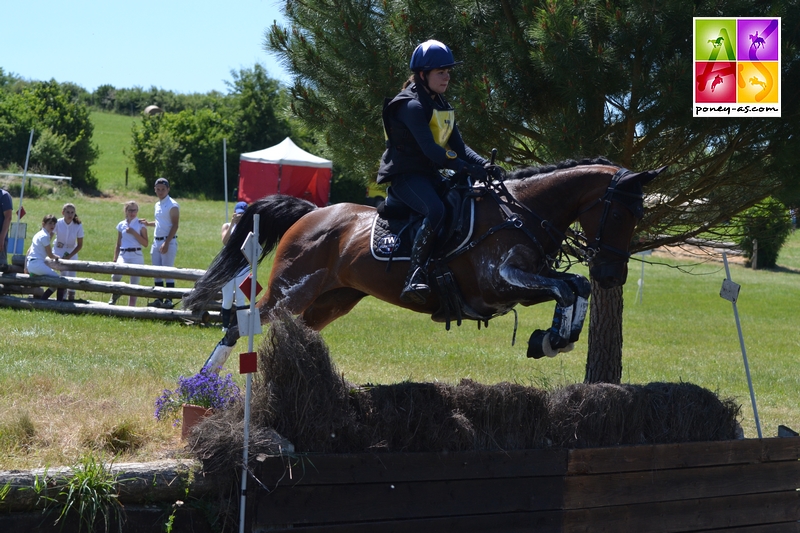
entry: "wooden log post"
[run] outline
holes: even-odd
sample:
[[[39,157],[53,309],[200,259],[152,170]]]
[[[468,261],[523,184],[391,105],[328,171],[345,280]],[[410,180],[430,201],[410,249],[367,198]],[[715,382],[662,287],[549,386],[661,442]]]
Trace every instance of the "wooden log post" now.
[[[116,274],[126,276],[154,277],[167,278],[191,281],[197,281],[205,272],[204,270],[146,265],[119,264],[111,262],[99,262],[64,260],[54,261],[47,259],[46,263],[55,270],[60,270],[109,274]]]
[[[123,282],[111,282],[95,280],[90,278],[31,276],[24,274],[5,274],[0,276],[0,285],[8,286],[39,287],[45,286],[60,289],[82,290],[88,292],[114,293],[118,294],[141,297],[169,299],[180,299],[193,290],[188,288],[171,288],[135,285]]]
[[[151,319],[203,323],[208,323],[210,316],[208,311],[190,311],[149,307],[117,306],[99,302],[84,303],[79,301],[67,301],[45,300],[33,298],[20,298],[9,296],[0,296],[0,307],[30,310],[50,310],[65,313],[77,314],[88,313],[109,316],[132,318],[146,318]]]
[[[200,498],[206,495],[215,493],[218,489],[218,479],[203,475],[200,464],[195,461],[185,460],[163,460],[149,463],[117,463],[107,465],[108,470],[117,476],[117,481],[120,491],[120,500],[126,504],[164,502],[167,506],[175,501],[185,499],[187,486],[191,498]],[[57,487],[73,474],[73,469],[69,467],[54,468],[23,471],[0,471],[0,486],[8,485],[11,489],[0,503],[0,510],[4,513],[36,510],[42,508],[46,502],[34,489],[36,482],[46,483],[48,488]]]

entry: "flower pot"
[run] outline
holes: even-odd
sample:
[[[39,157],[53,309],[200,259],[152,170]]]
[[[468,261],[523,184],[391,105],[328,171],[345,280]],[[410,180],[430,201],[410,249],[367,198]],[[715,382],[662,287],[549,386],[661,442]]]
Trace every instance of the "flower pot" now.
[[[191,429],[205,418],[211,415],[214,411],[213,409],[190,404],[182,404],[182,423],[181,438],[185,439],[189,436]]]

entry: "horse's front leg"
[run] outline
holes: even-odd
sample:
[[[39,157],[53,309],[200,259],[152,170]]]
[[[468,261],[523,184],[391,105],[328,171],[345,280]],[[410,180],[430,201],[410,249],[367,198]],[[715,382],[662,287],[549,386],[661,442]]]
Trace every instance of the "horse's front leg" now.
[[[527,356],[538,359],[544,356],[554,357],[559,353],[571,351],[579,337],[582,330],[588,308],[588,301],[591,291],[591,285],[585,277],[577,275],[559,274],[574,292],[574,302],[568,306],[557,304],[554,313],[553,323],[550,329],[534,331],[529,340]]]
[[[570,286],[565,276],[555,275],[551,272],[546,275],[534,273],[541,270],[542,261],[534,251],[523,245],[515,245],[503,257],[494,277],[492,287],[500,299],[509,302],[517,302],[527,305],[553,300],[559,305],[566,308],[572,305],[575,299],[575,292]]]
[[[208,367],[215,370],[220,369],[225,363],[230,355],[240,336],[236,313],[232,313],[231,323],[227,331],[223,337],[218,343],[202,367],[204,368]]]

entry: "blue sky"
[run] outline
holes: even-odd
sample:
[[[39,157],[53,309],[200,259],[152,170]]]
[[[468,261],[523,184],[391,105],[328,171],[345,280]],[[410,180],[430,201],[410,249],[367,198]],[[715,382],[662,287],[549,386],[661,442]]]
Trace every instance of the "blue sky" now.
[[[152,86],[180,93],[205,93],[212,90],[227,93],[226,81],[232,81],[231,71],[263,64],[270,76],[288,84],[292,81],[277,58],[263,49],[266,29],[275,21],[283,25],[279,0],[234,0],[227,2],[204,0],[139,0],[135,1],[93,0],[19,0],[3,2],[2,12],[3,29],[0,33],[0,67],[25,79],[73,82],[91,91],[106,83],[119,88],[143,87],[147,89]]]

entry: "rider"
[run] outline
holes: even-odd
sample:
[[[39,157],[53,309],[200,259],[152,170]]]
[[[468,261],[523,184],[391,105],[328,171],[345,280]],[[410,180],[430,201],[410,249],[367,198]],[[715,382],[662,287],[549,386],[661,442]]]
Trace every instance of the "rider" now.
[[[425,216],[413,243],[409,271],[400,299],[407,303],[424,304],[430,291],[425,270],[436,236],[444,221],[445,211],[444,205],[438,193],[442,180],[440,169],[449,169],[459,173],[465,173],[479,180],[486,180],[488,170],[493,176],[502,171],[478,155],[463,142],[454,118],[454,110],[442,96],[449,85],[451,68],[458,64],[448,46],[436,40],[429,40],[417,46],[410,60],[410,70],[414,72],[405,83],[399,94],[384,103],[383,116],[387,147],[381,160],[377,183],[391,182],[392,193],[412,209]]]

